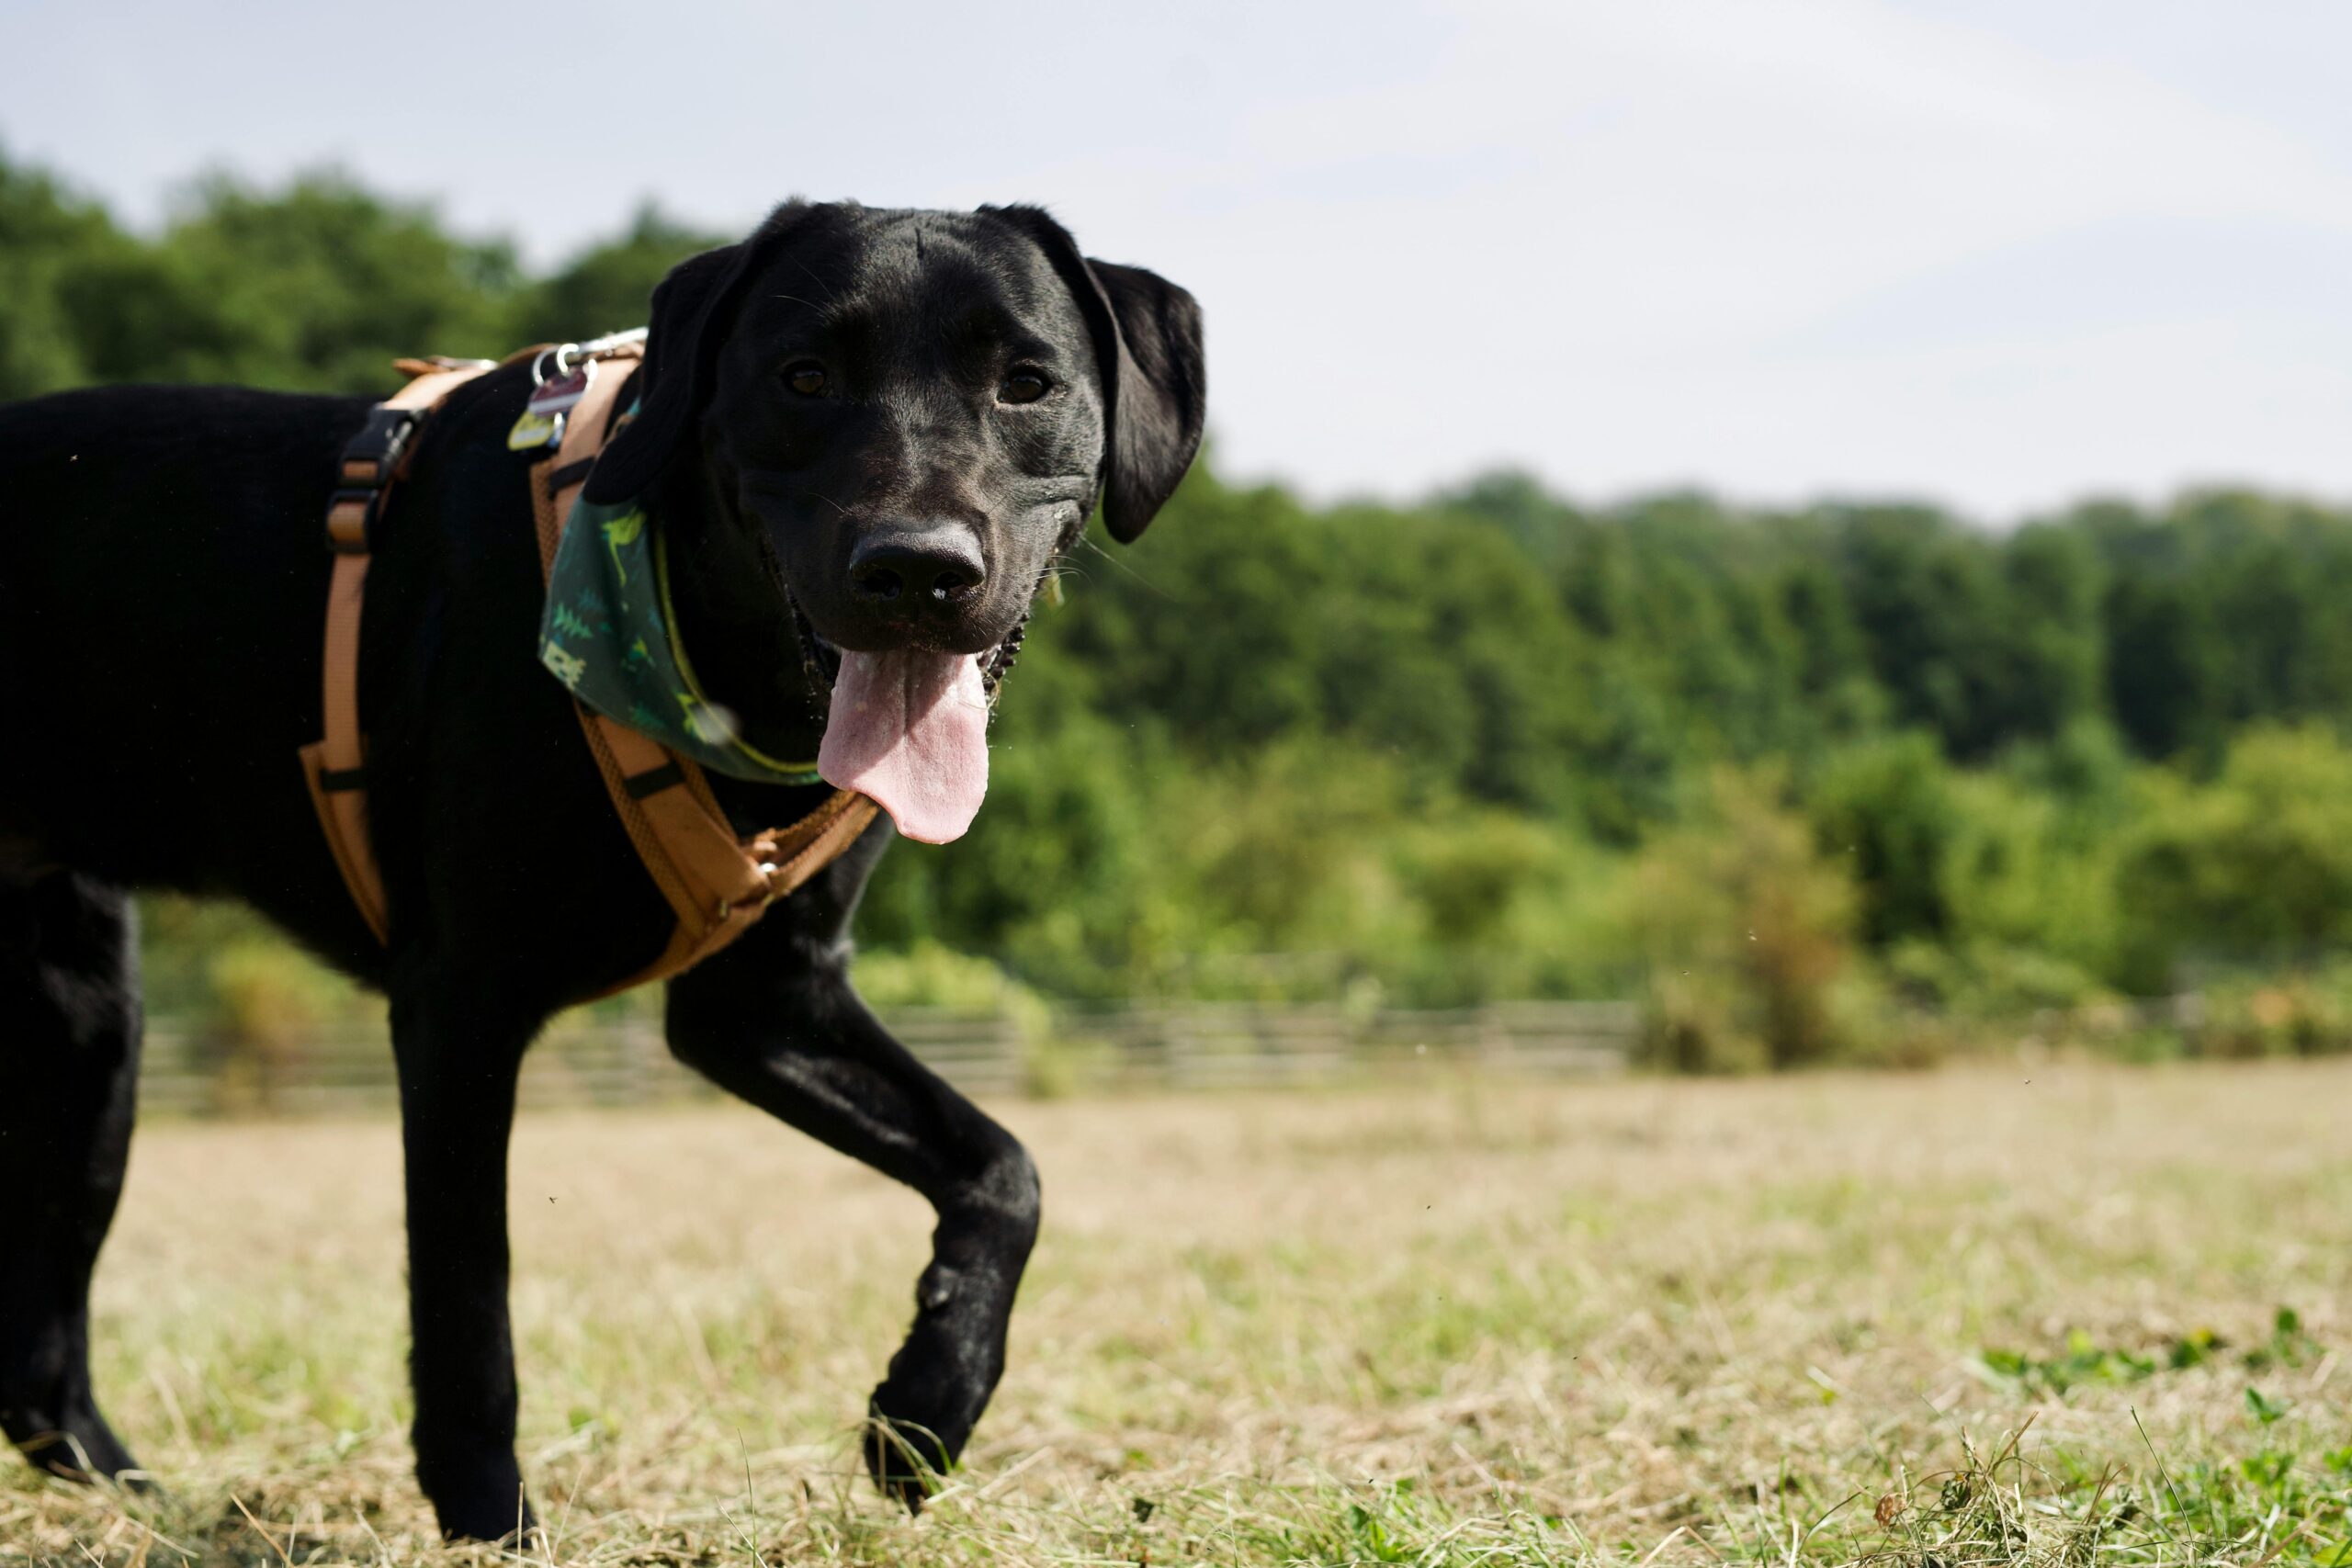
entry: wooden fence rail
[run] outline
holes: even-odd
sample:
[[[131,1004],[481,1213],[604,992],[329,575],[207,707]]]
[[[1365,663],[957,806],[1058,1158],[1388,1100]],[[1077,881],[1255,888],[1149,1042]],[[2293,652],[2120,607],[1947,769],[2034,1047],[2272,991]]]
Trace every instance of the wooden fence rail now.
[[[1032,1038],[1014,1019],[917,1010],[894,1011],[887,1021],[910,1048],[961,1089],[984,1097],[1070,1089],[1197,1089],[1317,1084],[1431,1065],[1549,1076],[1605,1074],[1623,1068],[1640,1020],[1632,1003],[1516,1003],[1446,1011],[1353,1011],[1335,1007],[1195,1004],[1061,1012],[1048,1038]],[[158,1019],[150,1029],[141,1082],[142,1106],[184,1115],[348,1115],[386,1111],[398,1102],[390,1051],[381,1028],[326,1032],[283,1049],[225,1054],[201,1036]],[[639,1106],[711,1096],[717,1092],[674,1063],[651,1023],[572,1022],[553,1032],[527,1057],[520,1091],[526,1107]]]

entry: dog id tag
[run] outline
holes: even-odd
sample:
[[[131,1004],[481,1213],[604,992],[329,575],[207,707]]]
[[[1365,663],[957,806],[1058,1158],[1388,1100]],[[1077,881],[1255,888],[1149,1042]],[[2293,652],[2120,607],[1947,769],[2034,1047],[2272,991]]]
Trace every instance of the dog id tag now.
[[[510,450],[520,451],[533,450],[560,444],[564,420],[562,413],[542,414],[527,409],[510,429],[508,443]]]
[[[584,361],[568,374],[549,378],[533,389],[525,412],[510,431],[508,444],[511,450],[526,450],[560,445],[568,410],[576,405],[591,386],[595,373],[595,361]]]
[[[562,412],[576,405],[591,386],[595,374],[595,362],[584,361],[568,374],[551,378],[538,385],[529,397],[527,407],[530,412],[549,415]]]

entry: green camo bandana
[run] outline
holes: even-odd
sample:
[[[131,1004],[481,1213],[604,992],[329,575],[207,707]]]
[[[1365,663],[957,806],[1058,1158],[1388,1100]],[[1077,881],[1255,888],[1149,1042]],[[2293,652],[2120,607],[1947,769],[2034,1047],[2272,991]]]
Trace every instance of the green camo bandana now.
[[[552,564],[540,633],[540,660],[581,703],[707,767],[735,777],[767,783],[810,785],[820,781],[816,761],[785,762],[769,758],[742,741],[732,715],[704,696],[682,645],[673,637],[665,554],[658,527],[639,501],[597,506],[580,498],[571,510]]]

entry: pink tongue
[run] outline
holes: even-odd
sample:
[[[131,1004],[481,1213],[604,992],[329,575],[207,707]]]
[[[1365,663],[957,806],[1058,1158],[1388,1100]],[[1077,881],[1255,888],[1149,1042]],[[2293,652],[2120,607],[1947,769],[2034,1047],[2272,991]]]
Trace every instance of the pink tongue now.
[[[987,697],[978,657],[905,649],[882,654],[843,651],[819,759],[820,773],[828,783],[868,795],[891,816],[901,834],[922,842],[945,843],[963,835],[982,804],[988,781]]]

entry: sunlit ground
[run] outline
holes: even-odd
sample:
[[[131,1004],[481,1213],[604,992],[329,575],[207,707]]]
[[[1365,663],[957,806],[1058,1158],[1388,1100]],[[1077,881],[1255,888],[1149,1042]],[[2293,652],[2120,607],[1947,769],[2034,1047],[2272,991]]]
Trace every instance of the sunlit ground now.
[[[518,1134],[513,1206],[526,1467],[548,1532],[531,1562],[1482,1562],[1901,1559],[1907,1562],[2352,1562],[2344,1507],[2352,1479],[2352,1063],[2135,1070],[2052,1065],[1924,1076],[1544,1086],[1453,1079],[1346,1093],[1004,1104],[1046,1174],[1047,1228],[1016,1320],[1012,1367],[963,1472],[919,1521],[892,1513],[854,1472],[854,1423],[907,1317],[930,1222],[920,1201],[746,1110],[528,1118]],[[100,1281],[101,1397],[170,1495],[150,1506],[12,1472],[0,1483],[0,1549],[60,1562],[413,1562],[440,1551],[408,1470],[395,1132],[369,1124],[146,1127]]]

